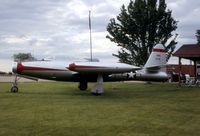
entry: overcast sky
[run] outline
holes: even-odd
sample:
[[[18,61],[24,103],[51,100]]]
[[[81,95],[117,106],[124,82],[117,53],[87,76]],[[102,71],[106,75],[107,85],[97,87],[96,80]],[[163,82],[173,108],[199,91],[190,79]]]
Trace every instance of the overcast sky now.
[[[30,52],[37,58],[73,59],[89,57],[89,40],[88,17],[88,11],[91,10],[93,50],[93,56],[101,60],[118,61],[112,55],[112,53],[116,53],[118,49],[115,44],[111,43],[108,39],[105,38],[107,34],[106,27],[109,22],[110,18],[116,17],[120,11],[122,4],[128,5],[129,0],[57,0],[0,0],[0,71],[10,71],[10,67],[12,63],[12,54],[20,52]],[[200,29],[200,0],[166,0],[168,9],[172,10],[173,17],[179,21],[177,32],[179,35],[178,40],[178,46],[188,43],[196,43],[196,39],[195,34],[197,29]]]

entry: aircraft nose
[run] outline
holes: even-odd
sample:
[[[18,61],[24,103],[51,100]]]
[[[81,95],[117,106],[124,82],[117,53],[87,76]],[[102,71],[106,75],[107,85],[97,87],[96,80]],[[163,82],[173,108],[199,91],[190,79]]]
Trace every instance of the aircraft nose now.
[[[13,74],[14,73],[17,73],[17,62],[14,62],[12,69]]]

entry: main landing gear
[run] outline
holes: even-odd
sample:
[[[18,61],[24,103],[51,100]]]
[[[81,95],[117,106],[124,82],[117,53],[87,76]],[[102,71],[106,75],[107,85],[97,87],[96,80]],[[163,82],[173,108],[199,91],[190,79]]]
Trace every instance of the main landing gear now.
[[[13,83],[10,91],[13,93],[17,93],[18,92],[17,81],[19,80],[17,76],[18,75],[16,75]]]
[[[100,73],[97,78],[97,81],[93,88],[91,89],[91,93],[95,95],[100,95],[104,92],[103,87],[103,77]],[[80,90],[86,90],[88,86],[87,83],[87,81],[80,81],[78,87]]]
[[[86,90],[88,86],[87,83],[87,81],[82,81],[80,82],[79,83],[78,88],[83,91],[84,90]]]
[[[97,78],[97,81],[93,88],[91,89],[91,93],[95,95],[101,95],[102,94],[104,90],[103,89],[103,77],[100,73]]]

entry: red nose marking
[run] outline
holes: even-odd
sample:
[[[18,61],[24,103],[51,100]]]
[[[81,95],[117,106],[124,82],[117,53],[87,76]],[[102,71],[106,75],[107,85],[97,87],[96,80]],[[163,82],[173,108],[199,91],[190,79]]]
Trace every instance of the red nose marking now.
[[[71,71],[75,70],[76,66],[75,63],[71,63],[73,64],[69,64],[69,70],[73,70]]]
[[[24,69],[23,64],[22,66],[21,62],[18,62],[17,65],[17,73],[21,73]]]

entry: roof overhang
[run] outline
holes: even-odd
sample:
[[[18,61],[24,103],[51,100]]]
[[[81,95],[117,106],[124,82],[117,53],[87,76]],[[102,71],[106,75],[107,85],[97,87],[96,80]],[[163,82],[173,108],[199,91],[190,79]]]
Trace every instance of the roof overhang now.
[[[181,58],[187,59],[195,61],[200,61],[200,45],[194,44],[184,44],[186,45],[182,45],[173,55],[174,56]]]

